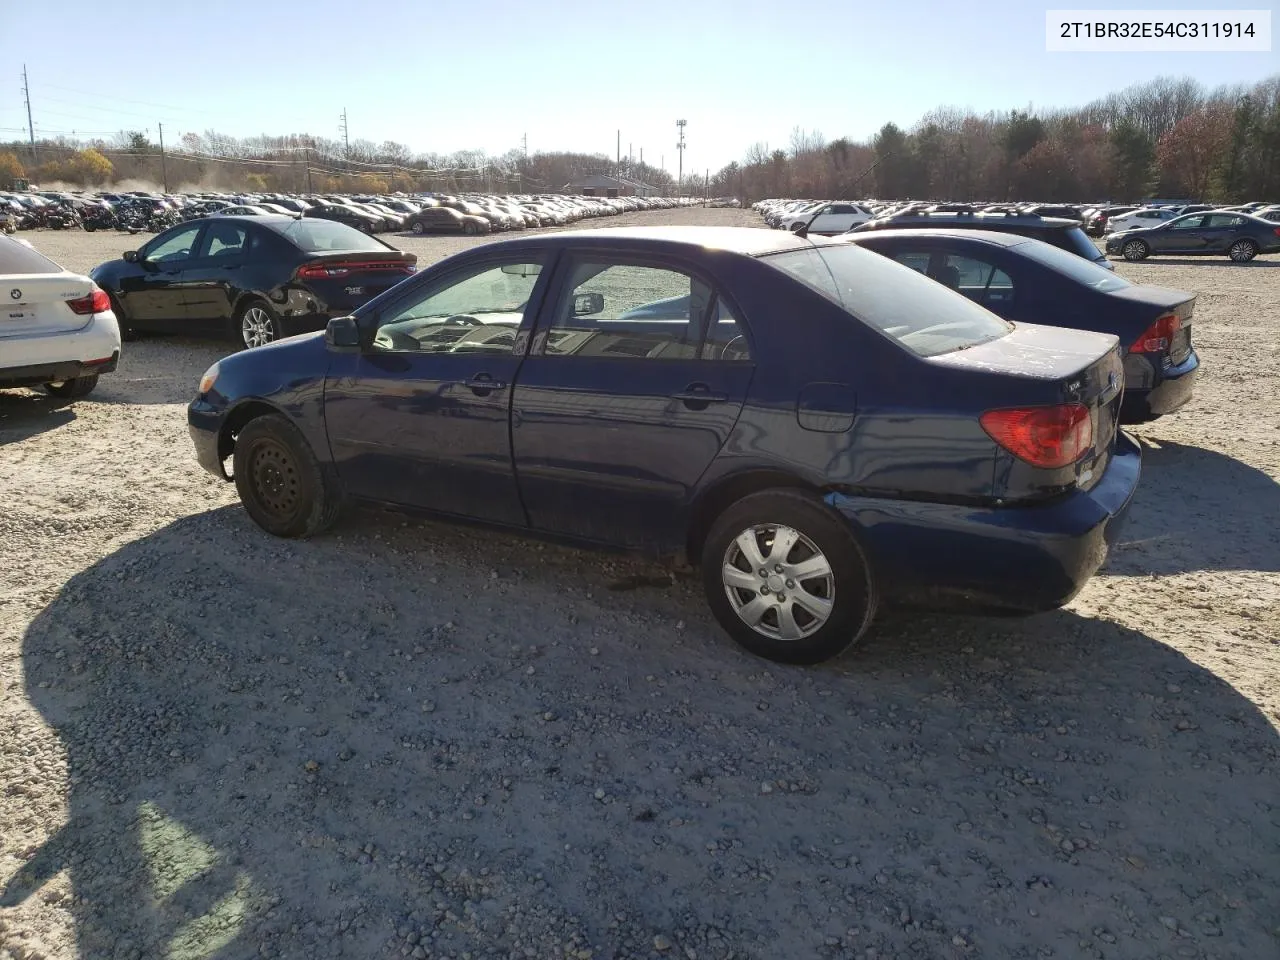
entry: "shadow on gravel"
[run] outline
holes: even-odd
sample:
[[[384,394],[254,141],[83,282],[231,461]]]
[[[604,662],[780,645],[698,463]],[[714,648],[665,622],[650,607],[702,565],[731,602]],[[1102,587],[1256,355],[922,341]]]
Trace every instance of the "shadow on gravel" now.
[[[1228,266],[1234,269],[1238,268],[1243,269],[1280,268],[1280,258],[1272,259],[1263,259],[1259,258],[1245,263],[1236,263],[1232,261],[1223,254],[1210,256],[1192,257],[1154,256],[1137,262],[1144,266]],[[1123,262],[1122,258],[1112,257],[1117,262]]]
[[[376,517],[312,542],[282,542],[258,533],[237,507],[180,520],[76,575],[27,630],[22,651],[27,695],[59,736],[67,758],[70,820],[13,875],[0,878],[0,907],[24,903],[56,872],[69,869],[80,956],[99,957],[531,956],[649,957],[667,937],[667,956],[792,958],[865,956],[1030,957],[1055,944],[1061,956],[1275,956],[1280,897],[1277,732],[1245,697],[1189,660],[1138,632],[1061,612],[1023,621],[931,617],[886,621],[870,646],[822,669],[784,668],[741,655],[710,622],[694,585],[643,566],[469,530]]]
[[[0,389],[0,446],[35,436],[58,428],[76,420],[75,403],[51,397],[42,392],[13,389]]]
[[[89,399],[93,402],[133,405],[188,403],[194,395],[200,379],[206,369],[219,359],[235,352],[235,344],[229,340],[201,339],[148,335],[123,345],[121,366],[115,373],[102,376],[96,389]]]
[[[1280,571],[1280,539],[1275,530],[1280,511],[1280,484],[1265,472],[1219,452],[1160,439],[1139,436],[1143,449],[1143,479],[1122,535],[1121,547],[1109,557],[1107,573],[1124,575],[1173,574],[1204,570]]]

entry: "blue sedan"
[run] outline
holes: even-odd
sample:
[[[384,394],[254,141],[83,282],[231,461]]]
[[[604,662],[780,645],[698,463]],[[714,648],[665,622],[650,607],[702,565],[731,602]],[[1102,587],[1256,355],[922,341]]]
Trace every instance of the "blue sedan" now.
[[[1034,322],[1115,334],[1125,348],[1125,394],[1121,414],[1122,423],[1146,422],[1178,410],[1191,399],[1201,363],[1191,341],[1195,294],[1152,285],[1137,285],[1047,243],[1010,234],[940,229],[911,229],[849,235],[849,239],[937,280],[1012,322]]]
[[[931,603],[1025,612],[1049,609],[1069,601],[1106,558],[1139,480],[1140,452],[1117,426],[1124,374],[1116,336],[1007,322],[963,296],[855,244],[758,230],[689,228],[572,231],[489,244],[445,260],[313,333],[223,358],[206,372],[188,412],[198,462],[235,485],[247,513],[270,534],[312,536],[333,522],[345,502],[373,502],[595,545],[682,556],[700,566],[708,603],[723,628],[748,650],[779,661],[812,663],[835,655],[865,634],[881,602]]]

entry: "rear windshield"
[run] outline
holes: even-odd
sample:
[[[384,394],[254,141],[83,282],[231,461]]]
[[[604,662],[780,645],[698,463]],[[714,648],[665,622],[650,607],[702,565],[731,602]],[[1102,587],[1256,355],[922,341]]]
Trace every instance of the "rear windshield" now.
[[[1072,227],[1064,231],[1064,248],[1069,250],[1088,260],[1093,261],[1101,259],[1102,255],[1098,248],[1090,239],[1080,227]]]
[[[1132,284],[1114,273],[1078,255],[1038,240],[1030,239],[1013,246],[1010,249],[1099,292],[1108,292],[1125,288]]]
[[[321,219],[307,219],[298,221],[280,229],[279,233],[305,252],[316,253],[335,251],[358,251],[381,252],[392,249],[386,244],[353,228],[339,222]]]
[[[22,242],[0,235],[0,275],[22,275],[62,273],[62,268]]]
[[[850,245],[841,244],[786,252],[762,257],[760,261],[784,272],[845,308],[848,312],[876,328],[917,355],[928,357],[963,349],[1000,338],[1013,329],[1012,325],[952,290],[884,256]]]

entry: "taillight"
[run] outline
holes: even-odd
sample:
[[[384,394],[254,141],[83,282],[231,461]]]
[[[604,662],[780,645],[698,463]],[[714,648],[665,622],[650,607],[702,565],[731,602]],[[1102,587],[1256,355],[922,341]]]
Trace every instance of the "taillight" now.
[[[1154,353],[1163,351],[1168,349],[1174,336],[1181,328],[1181,319],[1175,314],[1166,314],[1155,320],[1129,348],[1129,353]]]
[[[1273,231],[1277,236],[1280,236],[1280,227],[1276,227]]]
[[[305,264],[297,269],[295,276],[300,280],[341,278],[352,272],[395,272],[409,274],[415,272],[415,265],[401,261],[378,261],[358,262],[328,262]]]
[[[90,294],[81,298],[65,301],[71,310],[78,315],[87,315],[111,311],[110,301],[106,292],[100,289],[96,289]]]
[[[1063,405],[999,409],[983,412],[980,422],[984,430],[1002,447],[1020,459],[1036,467],[1054,469],[1072,464],[1088,451],[1092,444],[1092,420],[1088,408],[1082,404],[1072,403]]]

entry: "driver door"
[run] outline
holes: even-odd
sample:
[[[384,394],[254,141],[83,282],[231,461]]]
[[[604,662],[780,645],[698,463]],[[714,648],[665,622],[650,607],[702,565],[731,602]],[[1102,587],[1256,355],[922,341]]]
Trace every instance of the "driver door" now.
[[[200,221],[176,227],[159,235],[139,250],[139,260],[120,282],[122,305],[130,323],[136,329],[161,332],[182,332],[187,313],[184,303],[183,271],[193,260],[206,225]]]
[[[509,525],[527,524],[513,469],[509,423],[511,390],[524,357],[529,329],[546,281],[540,255],[487,257],[416,285],[375,313],[368,343],[360,352],[335,354],[325,381],[324,412],[331,452],[345,488],[358,497]]]

